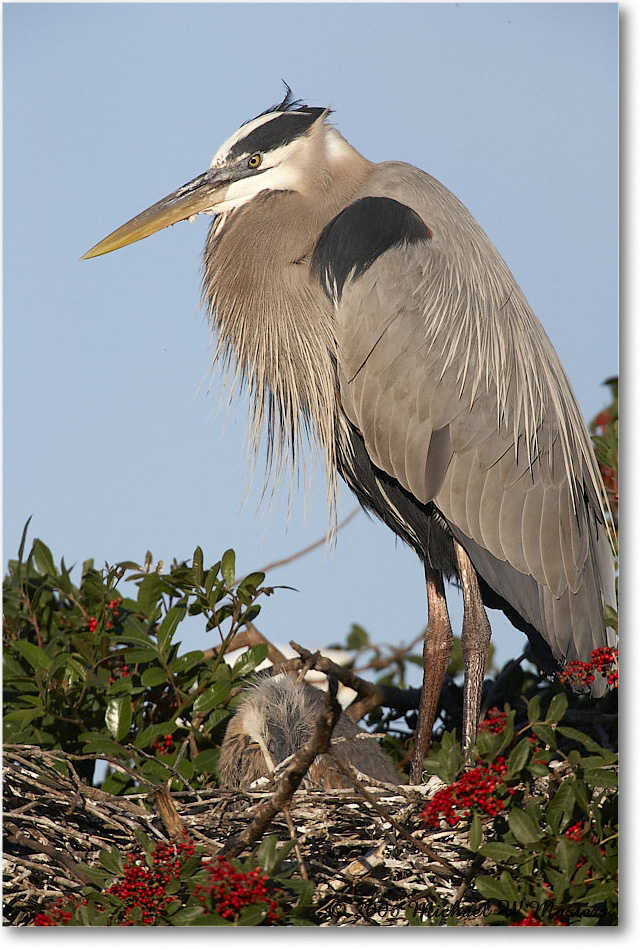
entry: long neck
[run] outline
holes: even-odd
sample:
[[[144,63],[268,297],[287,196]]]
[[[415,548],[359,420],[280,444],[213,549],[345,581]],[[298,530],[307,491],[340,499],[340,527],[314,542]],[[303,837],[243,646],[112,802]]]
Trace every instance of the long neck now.
[[[278,482],[288,467],[298,470],[305,434],[314,429],[328,474],[330,506],[335,509],[335,427],[336,421],[335,344],[332,307],[318,284],[310,279],[310,258],[322,228],[350,202],[373,168],[336,133],[338,141],[333,144],[324,176],[317,173],[311,195],[294,192],[264,192],[244,206],[213,223],[205,248],[203,292],[212,325],[218,336],[214,362],[221,360],[228,368],[228,379],[248,384],[251,400],[251,451],[255,460],[264,421],[268,436],[268,469]]]

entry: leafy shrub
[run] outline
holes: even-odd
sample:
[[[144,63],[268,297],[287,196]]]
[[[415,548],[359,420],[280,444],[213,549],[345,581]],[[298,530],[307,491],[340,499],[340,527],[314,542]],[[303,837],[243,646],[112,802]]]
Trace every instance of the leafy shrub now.
[[[426,770],[448,784],[427,803],[423,816],[428,827],[468,828],[469,847],[478,857],[479,871],[470,883],[482,900],[481,911],[486,925],[531,926],[570,926],[613,925],[617,924],[618,864],[618,826],[615,789],[617,785],[617,753],[605,748],[576,729],[559,724],[569,704],[564,692],[557,692],[542,718],[538,695],[527,704],[527,724],[515,730],[515,711],[506,705],[502,713],[495,709],[482,725],[473,752],[474,767],[468,769],[454,731],[446,734],[424,762]],[[415,913],[411,922],[435,924],[436,908],[427,908],[421,917]]]
[[[238,692],[267,654],[267,645],[252,646],[231,668],[223,659],[226,645],[259,610],[258,599],[272,591],[263,585],[264,574],[255,572],[234,585],[235,553],[228,550],[215,565],[204,569],[202,551],[197,547],[191,564],[174,564],[168,572],[151,568],[151,554],[143,567],[127,561],[100,572],[88,561],[84,562],[80,586],[75,585],[63,560],[58,568],[48,547],[37,538],[24,559],[26,527],[17,560],[11,561],[4,587],[4,740],[81,754],[100,753],[133,771],[110,770],[101,787],[114,795],[135,790],[138,776],[150,783],[171,782],[174,790],[211,783],[215,777],[220,744]],[[204,631],[218,633],[222,648],[214,655],[198,650],[182,653],[175,632],[186,615],[203,615]],[[137,586],[137,598],[122,596],[117,585],[124,578]],[[94,761],[79,761],[78,770],[87,780],[93,779]]]
[[[60,899],[45,912],[37,915],[33,923],[37,926],[214,926],[300,925],[309,923],[312,888],[310,882],[291,878],[295,866],[285,863],[293,841],[278,848],[276,836],[267,837],[245,861],[213,857],[189,838],[171,844],[153,843],[140,831],[137,835],[142,849],[123,857],[117,849],[101,851],[101,867],[79,866],[94,883],[66,901]]]

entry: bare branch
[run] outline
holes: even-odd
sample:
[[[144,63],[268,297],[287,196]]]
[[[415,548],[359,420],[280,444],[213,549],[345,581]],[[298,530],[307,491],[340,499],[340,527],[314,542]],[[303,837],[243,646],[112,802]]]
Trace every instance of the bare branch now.
[[[282,559],[272,562],[260,569],[261,573],[266,574],[270,571],[290,563],[306,555],[326,543],[326,537],[325,535],[316,541],[295,553]],[[337,534],[341,530],[362,510],[360,506],[356,506],[338,525],[336,529]],[[244,578],[242,577],[234,580],[234,585],[241,582]]]
[[[358,697],[346,710],[346,714],[356,723],[369,711],[379,705],[404,711],[418,708],[420,697],[420,689],[411,689],[403,690],[397,687],[374,684],[356,675],[352,670],[342,667],[317,652],[315,655],[292,640],[290,644],[299,655],[302,661],[311,668],[337,678],[345,686],[357,692]],[[293,661],[288,661],[283,668],[288,669]]]

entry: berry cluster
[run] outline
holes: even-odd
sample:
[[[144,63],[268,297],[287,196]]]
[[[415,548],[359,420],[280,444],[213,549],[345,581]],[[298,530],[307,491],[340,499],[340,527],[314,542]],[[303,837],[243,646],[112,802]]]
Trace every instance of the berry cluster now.
[[[108,603],[107,608],[111,613],[111,619],[107,619],[105,623],[105,629],[111,629],[114,621],[116,621],[120,611],[119,608],[122,601],[122,597],[117,597]],[[99,625],[99,619],[92,615],[88,619],[88,628],[90,633],[95,632]]]
[[[421,816],[428,827],[436,827],[443,818],[452,828],[461,820],[472,817],[473,812],[478,811],[492,817],[500,813],[507,801],[506,796],[514,794],[514,789],[504,788],[502,783],[506,770],[506,760],[504,756],[499,756],[489,767],[481,763],[464,773],[457,782],[436,793],[426,805]],[[493,706],[480,724],[479,730],[495,734],[501,733],[506,724],[506,713]]]
[[[197,885],[194,894],[209,910],[217,913],[226,920],[234,921],[244,907],[258,903],[268,904],[268,912],[265,918],[265,924],[279,924],[281,913],[275,893],[270,887],[267,877],[261,874],[260,870],[241,871],[236,868],[224,857],[220,856],[208,868],[208,885]]]
[[[58,898],[56,902],[46,912],[37,914],[34,920],[34,926],[63,926],[70,923],[73,914],[68,910],[62,910],[63,898]]]
[[[158,737],[153,744],[153,747],[157,755],[166,755],[174,751],[175,748],[172,734],[167,734],[167,735]]]
[[[150,859],[139,853],[131,854],[124,859],[124,876],[105,890],[105,895],[117,899],[117,903],[109,918],[110,925],[125,926],[151,926],[163,922],[164,911],[171,902],[189,899],[186,893],[170,883],[179,879],[186,860],[194,855],[194,843],[187,838],[182,842],[171,844],[157,843]],[[219,856],[207,862],[203,860],[208,880],[206,884],[198,884],[191,893],[204,905],[204,911],[217,913],[226,920],[235,922],[243,908],[255,904],[267,904],[266,924],[280,924],[283,914],[281,906],[284,893],[276,888],[259,869],[239,870],[226,858]],[[37,915],[34,920],[35,926],[63,926],[76,924],[75,913],[81,903],[87,905],[87,900],[70,899],[65,902],[60,898],[46,911]],[[97,909],[104,913],[105,906],[97,904]]]
[[[618,651],[611,647],[607,646],[593,649],[588,664],[581,661],[569,661],[559,675],[560,683],[574,683],[588,685],[594,681],[596,673],[604,675],[610,688],[617,688],[619,679],[617,665]]]
[[[564,832],[566,837],[570,840],[578,842],[581,840],[582,834],[582,821],[578,821],[573,824]]]
[[[530,909],[526,915],[519,921],[508,924],[509,927],[528,926],[546,926],[536,914],[534,909]]]
[[[124,879],[112,885],[106,893],[119,898],[124,904],[118,923],[119,926],[134,926],[138,924],[132,918],[133,908],[141,908],[141,925],[153,925],[169,903],[180,898],[166,894],[166,888],[172,879],[178,879],[183,863],[194,854],[193,840],[189,839],[184,842],[168,845],[158,842],[152,856],[153,867],[150,867],[140,855],[129,855],[124,862]]]
[[[505,788],[501,783],[506,772],[506,760],[504,756],[500,756],[488,766],[480,764],[466,771],[457,782],[437,792],[426,805],[421,816],[428,827],[436,827],[442,818],[453,828],[460,820],[470,818],[476,810],[492,817],[497,816],[506,805],[506,794],[513,794],[514,790]]]
[[[498,734],[505,728],[507,716],[505,712],[495,706],[489,709],[486,716],[479,725],[478,732],[488,732],[492,734]]]

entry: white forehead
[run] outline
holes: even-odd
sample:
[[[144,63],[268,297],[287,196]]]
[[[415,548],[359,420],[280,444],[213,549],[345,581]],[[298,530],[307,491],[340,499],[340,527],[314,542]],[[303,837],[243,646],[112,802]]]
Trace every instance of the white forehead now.
[[[218,165],[223,164],[229,152],[234,145],[253,131],[266,123],[283,114],[280,112],[273,112],[260,116],[252,120],[244,125],[221,145],[213,157],[210,167],[214,167]]]

